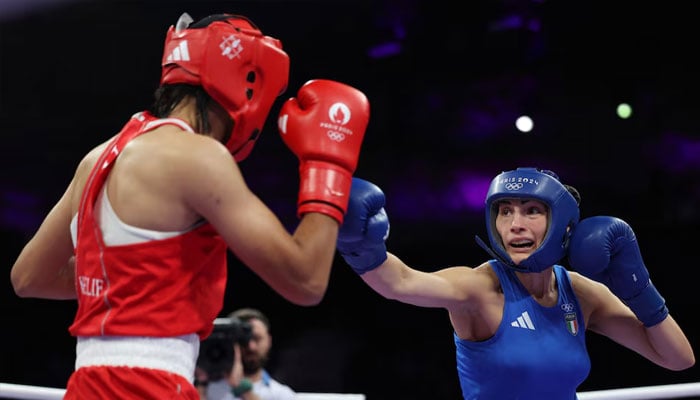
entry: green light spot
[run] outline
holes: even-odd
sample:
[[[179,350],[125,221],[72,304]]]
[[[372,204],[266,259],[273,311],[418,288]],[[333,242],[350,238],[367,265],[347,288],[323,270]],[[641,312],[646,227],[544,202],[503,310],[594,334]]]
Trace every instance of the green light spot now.
[[[625,119],[629,118],[630,117],[632,113],[632,109],[630,105],[626,103],[622,103],[618,105],[617,110],[617,114],[620,118]]]

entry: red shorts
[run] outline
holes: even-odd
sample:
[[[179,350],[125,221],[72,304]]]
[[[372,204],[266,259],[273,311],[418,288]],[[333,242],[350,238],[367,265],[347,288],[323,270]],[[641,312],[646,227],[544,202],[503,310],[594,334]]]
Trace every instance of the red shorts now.
[[[160,400],[167,399],[190,400],[199,400],[199,395],[193,384],[180,375],[160,370],[146,368],[114,366],[91,366],[80,368],[72,374],[68,382],[64,400],[103,400]]]

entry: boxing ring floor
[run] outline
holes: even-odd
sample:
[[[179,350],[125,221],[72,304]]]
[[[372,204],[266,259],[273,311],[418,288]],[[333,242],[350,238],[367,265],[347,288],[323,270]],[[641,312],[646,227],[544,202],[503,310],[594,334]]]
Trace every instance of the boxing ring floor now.
[[[598,391],[589,391],[577,393],[579,400],[649,400],[658,399],[693,398],[700,399],[700,382],[674,384],[602,390]],[[60,400],[63,396],[65,389],[5,383],[0,383],[0,398],[30,400]],[[365,400],[365,395],[361,394],[317,393],[298,393],[295,400]]]

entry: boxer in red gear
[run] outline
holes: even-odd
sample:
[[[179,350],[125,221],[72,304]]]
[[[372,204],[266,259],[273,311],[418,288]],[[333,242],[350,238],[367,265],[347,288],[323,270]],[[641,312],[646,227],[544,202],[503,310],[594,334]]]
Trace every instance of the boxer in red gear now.
[[[77,299],[78,308],[69,332],[77,338],[75,370],[68,381],[65,399],[107,398],[112,399],[200,399],[193,382],[200,341],[211,333],[214,319],[222,309],[227,275],[226,257],[228,249],[282,297],[299,306],[314,306],[321,301],[327,289],[339,227],[347,207],[350,180],[356,166],[369,117],[369,102],[359,90],[334,81],[316,81],[301,89],[283,115],[285,141],[300,160],[299,224],[291,233],[247,185],[237,164],[249,155],[276,98],[286,89],[290,62],[279,40],[266,36],[246,17],[229,14],[212,15],[195,23],[186,13],[167,31],[160,83],[152,109],[134,114],[117,135],[92,149],[80,162],[67,189],[18,256],[11,270],[11,281],[17,296],[53,299]]]

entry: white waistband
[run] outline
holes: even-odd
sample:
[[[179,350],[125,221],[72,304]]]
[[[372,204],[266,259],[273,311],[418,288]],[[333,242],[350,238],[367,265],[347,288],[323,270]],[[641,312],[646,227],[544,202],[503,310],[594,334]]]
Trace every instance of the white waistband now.
[[[77,337],[75,369],[90,366],[116,366],[139,367],[163,370],[180,375],[190,381],[194,381],[194,371],[199,351],[199,338],[195,333],[183,336],[162,338],[146,337],[126,337],[122,336],[102,337]]]

